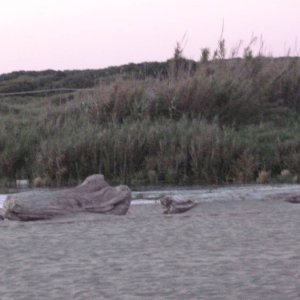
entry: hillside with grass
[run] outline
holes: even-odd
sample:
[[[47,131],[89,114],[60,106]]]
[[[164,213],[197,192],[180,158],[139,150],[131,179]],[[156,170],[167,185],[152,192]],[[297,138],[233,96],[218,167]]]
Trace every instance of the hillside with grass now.
[[[201,60],[197,62],[185,59],[180,51],[168,62],[135,64],[98,70],[68,71],[16,72],[0,75],[0,159],[0,180],[2,185],[8,185],[18,178],[28,178],[40,185],[63,185],[74,184],[92,173],[102,172],[110,182],[126,182],[131,185],[148,184],[207,184],[263,182],[297,182],[300,172],[300,59],[293,57],[277,58],[247,55],[242,58],[226,59],[220,55],[208,60],[208,54],[203,51]],[[27,91],[35,91],[57,89],[59,91],[41,92],[34,94],[3,94]],[[72,88],[81,90],[62,91],[61,88]]]
[[[96,86],[103,81],[107,82],[111,79],[114,80],[117,76],[124,79],[126,78],[143,79],[147,77],[165,77],[167,74],[167,63],[152,62],[148,63],[132,64],[125,65],[118,67],[110,67],[105,69],[93,70],[75,70],[57,71],[53,70],[37,71],[19,71],[0,75],[0,93],[12,93],[28,91],[44,90],[66,88],[90,88]]]

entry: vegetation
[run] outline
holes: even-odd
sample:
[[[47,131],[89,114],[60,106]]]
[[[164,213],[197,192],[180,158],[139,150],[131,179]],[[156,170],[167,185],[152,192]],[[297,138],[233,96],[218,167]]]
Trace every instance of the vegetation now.
[[[300,59],[291,57],[275,58],[260,55],[254,56],[250,48],[245,49],[243,58],[225,58],[225,41],[222,40],[212,59],[208,48],[204,48],[199,62],[184,59],[180,44],[176,47],[174,57],[165,63],[155,63],[133,64],[101,70],[71,71],[17,72],[0,75],[0,93],[65,87],[72,88],[94,87],[93,90],[4,97],[0,97],[0,184],[6,184],[17,178],[28,178],[40,184],[73,184],[93,173],[101,172],[112,182],[125,182],[131,184],[183,184],[247,182],[268,182],[273,179],[282,182],[296,182],[300,173]]]

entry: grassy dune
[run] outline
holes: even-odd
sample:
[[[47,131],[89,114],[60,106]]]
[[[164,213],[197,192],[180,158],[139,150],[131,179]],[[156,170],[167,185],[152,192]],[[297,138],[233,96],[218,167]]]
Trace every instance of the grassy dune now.
[[[258,178],[259,182],[276,181],[297,181],[300,174],[300,59],[291,57],[273,58],[263,56],[227,59],[222,58],[203,59],[199,62],[187,61],[180,55],[165,63],[150,63],[98,70],[58,72],[54,71],[34,72],[16,72],[0,76],[0,92],[6,92],[66,87],[81,88],[94,87],[93,90],[68,93],[50,93],[22,96],[0,97],[0,182],[5,186],[17,178],[40,178],[39,184],[73,184],[90,174],[101,171],[112,182],[125,182],[131,184],[187,184],[241,182],[253,182]]]

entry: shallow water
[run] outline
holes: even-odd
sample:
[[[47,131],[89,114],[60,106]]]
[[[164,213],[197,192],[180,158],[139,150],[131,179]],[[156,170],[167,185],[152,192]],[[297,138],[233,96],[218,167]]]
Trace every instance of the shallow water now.
[[[134,199],[147,200],[150,205],[132,205],[127,216],[109,216],[90,214],[48,221],[22,223],[10,221],[0,221],[1,242],[0,247],[0,300],[35,299],[247,299],[300,299],[300,207],[283,201],[285,192],[300,192],[300,186],[296,186],[266,187],[256,186],[231,188],[146,191],[138,191],[133,194]],[[200,204],[192,210],[180,215],[163,215],[161,206],[153,200],[162,195],[171,193],[183,197],[192,198]],[[135,200],[133,204],[138,204],[143,202]]]

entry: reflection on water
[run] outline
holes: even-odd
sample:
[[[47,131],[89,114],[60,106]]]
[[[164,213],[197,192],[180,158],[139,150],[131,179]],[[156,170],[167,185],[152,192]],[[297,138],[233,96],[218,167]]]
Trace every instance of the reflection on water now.
[[[300,192],[299,185],[278,187],[260,186],[238,187],[234,188],[145,191],[133,192],[134,199],[153,199],[150,205],[133,205],[127,216],[114,216],[90,214],[48,221],[22,223],[9,221],[0,222],[1,239],[0,252],[0,300],[17,299],[245,299],[300,299],[300,293],[300,237],[299,233],[300,217],[300,205],[294,205],[283,201],[283,194]],[[154,201],[162,195],[171,193],[193,199],[201,203],[196,208],[181,215],[163,215],[160,205]]]
[[[245,185],[235,186],[213,187],[193,187],[171,188],[162,188],[154,190],[143,190],[133,191],[133,200],[134,204],[139,204],[154,203],[162,197],[166,195],[173,195],[185,199],[190,199],[196,202],[226,201],[250,199],[262,200],[278,198],[284,195],[300,193],[300,185],[293,184],[295,185],[285,184],[287,185]],[[148,202],[147,200],[153,200]]]
[[[3,206],[3,204],[7,197],[6,195],[1,195],[0,193],[0,208],[4,207]]]

